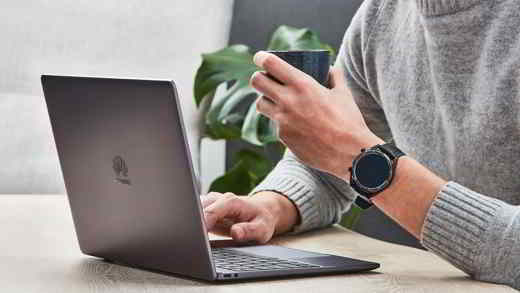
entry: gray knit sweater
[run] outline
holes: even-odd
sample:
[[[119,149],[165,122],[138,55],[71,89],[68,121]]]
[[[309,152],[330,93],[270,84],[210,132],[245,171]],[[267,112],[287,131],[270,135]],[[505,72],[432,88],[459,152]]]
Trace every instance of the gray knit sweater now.
[[[520,0],[366,0],[360,8],[346,33],[337,61],[346,71],[346,78],[368,125],[375,134],[386,140],[393,139],[401,149],[440,176],[449,181],[441,190],[428,213],[421,237],[422,244],[431,251],[477,279],[520,287],[520,208],[515,206],[520,200]],[[296,204],[302,217],[301,225],[296,228],[296,232],[319,228],[338,222],[341,216],[350,206],[356,194],[346,183],[332,176],[306,167],[289,151],[268,177],[253,191],[274,190],[287,196]]]

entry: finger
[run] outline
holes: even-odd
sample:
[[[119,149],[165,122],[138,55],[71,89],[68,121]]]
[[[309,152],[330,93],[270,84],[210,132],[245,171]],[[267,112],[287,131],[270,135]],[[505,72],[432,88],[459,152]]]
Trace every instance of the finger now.
[[[304,73],[286,62],[282,59],[275,55],[264,51],[258,51],[254,56],[253,60],[256,65],[264,69],[271,75],[281,82],[285,84],[296,84],[300,80],[307,77]]]
[[[279,111],[275,103],[272,102],[269,98],[262,96],[257,99],[256,104],[257,110],[262,114],[274,120],[274,114],[278,111]]]
[[[329,84],[330,88],[342,87],[346,87],[346,80],[344,72],[340,65],[336,65],[336,66],[331,67],[329,74]]]
[[[212,234],[215,235],[225,237],[230,237],[230,229],[229,227],[225,228],[226,227],[220,227],[220,225],[215,225],[211,230],[207,230],[207,232]]]
[[[273,233],[266,223],[260,220],[255,220],[255,221],[244,223],[239,223],[232,225],[230,233],[232,238],[236,241],[242,242],[247,241],[255,241],[263,244],[269,241],[272,237]]]
[[[252,76],[250,80],[251,86],[270,98],[273,102],[278,103],[279,97],[283,95],[286,91],[285,87],[268,77],[263,73],[257,70]]]
[[[210,230],[214,227],[217,222],[222,220],[226,218],[235,219],[238,221],[247,221],[253,218],[253,212],[251,207],[247,205],[244,201],[233,195],[225,194],[220,198],[212,204],[208,206],[204,209],[204,216],[207,229]]]
[[[229,219],[224,219],[220,221],[219,221],[213,226],[211,230],[209,230],[207,231],[217,235],[226,236],[230,237],[230,232],[231,226],[235,224],[235,222]]]
[[[222,194],[220,193],[215,192],[211,192],[209,193],[200,197],[203,209],[215,202]]]

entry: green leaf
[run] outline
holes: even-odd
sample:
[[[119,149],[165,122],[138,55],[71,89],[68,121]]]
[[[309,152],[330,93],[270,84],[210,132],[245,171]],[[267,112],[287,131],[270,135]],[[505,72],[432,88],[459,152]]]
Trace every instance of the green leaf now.
[[[254,151],[247,149],[243,149],[236,154],[236,160],[239,162],[243,162],[248,169],[249,174],[251,178],[258,182],[264,178],[271,171],[273,167],[273,163],[268,159],[264,156]]]
[[[237,80],[229,89],[221,90],[217,90],[213,99],[210,107],[206,115],[206,124],[209,129],[207,134],[214,139],[237,139],[241,137],[241,128],[244,118],[242,113],[232,112],[240,102],[251,95],[259,95],[256,91],[242,80]]]
[[[252,74],[259,69],[253,62],[253,55],[249,52],[249,48],[244,45],[235,45],[207,54],[202,54],[203,61],[196,74],[194,86],[194,94],[197,107],[205,96],[214,92],[221,83],[231,81],[237,81],[248,82]]]
[[[349,210],[346,214],[344,214],[341,221],[340,220],[340,225],[349,229],[353,229],[360,217],[363,211],[363,210],[356,205],[352,204]]]
[[[272,142],[278,141],[278,137],[277,137],[274,123],[256,110],[256,100],[250,107],[244,121],[242,128],[242,139],[254,145],[262,146]]]
[[[237,106],[242,104],[250,98],[256,100],[259,95],[249,84],[249,79],[254,72],[260,70],[253,62],[253,56],[246,45],[233,45],[212,53],[202,55],[203,61],[196,74],[194,88],[195,100],[198,106],[206,96],[214,95],[205,118],[205,135],[215,139],[242,139],[254,145],[262,146],[277,141],[274,125],[267,118],[256,111],[256,103],[251,104],[246,114],[238,110]],[[334,51],[329,45],[322,43],[314,32],[306,28],[296,28],[288,26],[280,26],[273,34],[268,46],[268,50],[303,50],[322,49],[329,50],[332,56],[334,55]],[[332,62],[334,57],[330,57]]]
[[[194,95],[197,107],[206,96],[214,96],[205,115],[206,134],[215,139],[242,139],[252,144],[264,147],[271,143],[278,141],[273,123],[266,117],[256,111],[256,101],[250,104],[246,114],[238,110],[238,105],[243,105],[249,98],[257,100],[259,93],[249,86],[249,79],[254,72],[260,70],[253,62],[253,56],[246,45],[234,45],[214,52],[202,55],[203,61],[196,74],[194,88]],[[260,154],[250,150],[243,150],[236,154],[235,165],[222,176],[216,179],[210,186],[210,191],[227,192],[232,192],[236,194],[247,194],[273,169],[273,163]],[[334,50],[328,45],[321,42],[316,34],[307,28],[297,28],[286,26],[281,26],[274,32],[267,49],[272,50],[307,50],[322,49],[329,50],[331,54],[331,62],[334,61]]]
[[[262,180],[263,180],[272,169],[273,165],[268,159],[254,151],[245,149],[236,154],[236,164],[222,176],[216,179],[210,186],[209,190],[223,193],[226,192],[232,192],[238,195],[243,195],[247,194]]]
[[[334,59],[335,53],[333,48],[327,44],[321,42],[316,33],[307,28],[296,28],[284,25],[282,25],[274,32],[267,49],[270,50],[328,50],[330,53],[331,64]]]
[[[220,193],[231,192],[238,195],[243,195],[247,194],[254,188],[254,184],[252,179],[249,175],[247,168],[244,162],[239,162],[230,169],[222,176],[214,180],[209,188],[209,191],[220,192]]]

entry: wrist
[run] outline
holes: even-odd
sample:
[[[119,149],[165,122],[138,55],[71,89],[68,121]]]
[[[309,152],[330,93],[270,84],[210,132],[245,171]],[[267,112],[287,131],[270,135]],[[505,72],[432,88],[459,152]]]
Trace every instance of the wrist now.
[[[410,157],[404,156],[400,159],[395,172],[395,176],[393,181],[389,187],[375,196],[371,198],[373,203],[386,214],[397,222],[413,235],[419,239],[421,229],[428,210],[436,196],[447,182],[432,172]]]
[[[295,205],[290,199],[283,195],[279,193],[272,191],[262,191],[250,196],[250,199],[268,210],[272,215],[276,224],[275,225],[275,235],[282,234],[293,229],[292,228],[300,223],[300,217],[298,209]]]
[[[383,144],[386,142],[371,132],[367,130],[367,132],[345,139],[345,142],[342,144],[344,152],[341,160],[337,160],[337,158],[333,158],[338,165],[334,174],[338,177],[348,182],[350,179],[350,173],[349,169],[352,165],[355,158],[360,154],[362,149],[368,149],[375,146],[379,144]]]

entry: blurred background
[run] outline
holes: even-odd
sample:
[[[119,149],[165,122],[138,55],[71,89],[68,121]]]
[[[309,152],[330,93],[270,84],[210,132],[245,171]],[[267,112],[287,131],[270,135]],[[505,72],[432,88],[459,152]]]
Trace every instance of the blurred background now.
[[[192,89],[195,72],[201,61],[200,54],[214,50],[227,45],[232,15],[233,1],[225,0],[214,1],[194,0],[187,1],[167,0],[146,1],[136,0],[71,1],[59,0],[0,1],[0,34],[3,40],[0,49],[0,163],[0,193],[65,193],[64,186],[39,79],[42,73],[72,75],[116,76],[172,79],[176,81],[186,116],[192,154],[198,161],[199,155],[197,140],[199,136],[197,111],[193,99]],[[215,164],[208,162],[207,174],[222,172],[224,167],[224,147],[211,149],[214,154],[206,156],[206,160],[216,159]]]
[[[188,130],[190,148],[203,189],[207,191],[211,183],[233,167],[233,156],[242,148],[255,148],[240,140],[214,140],[204,136],[204,109],[200,110],[194,102],[194,81],[197,70],[202,61],[201,54],[214,52],[232,44],[246,44],[252,53],[265,48],[274,31],[281,25],[310,29],[325,43],[337,51],[345,31],[362,0],[268,0],[258,1],[248,0],[188,1],[168,0],[143,1],[135,0],[74,1],[56,0],[20,0],[0,2],[0,34],[3,40],[0,52],[0,194],[65,194],[65,189],[39,79],[41,74],[77,75],[172,79],[176,81]],[[361,215],[352,228],[364,234],[385,240],[420,247],[416,240],[376,209],[372,208]],[[270,159],[275,161],[280,157],[272,154]]]

